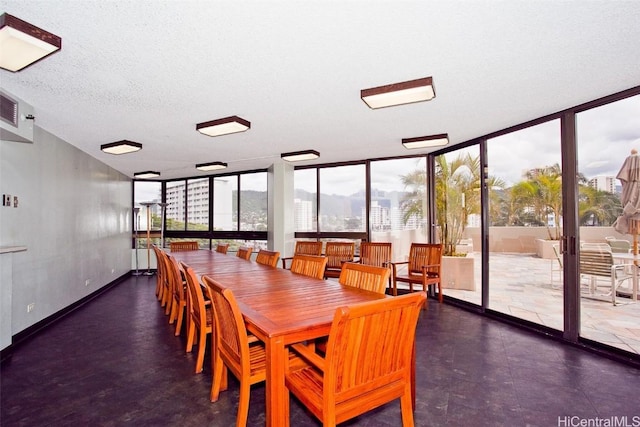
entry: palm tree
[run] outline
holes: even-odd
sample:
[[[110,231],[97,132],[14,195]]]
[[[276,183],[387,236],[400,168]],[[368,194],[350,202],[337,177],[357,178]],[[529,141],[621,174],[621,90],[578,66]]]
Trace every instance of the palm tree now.
[[[560,224],[562,213],[562,172],[560,166],[556,164],[527,172],[526,177],[532,187],[534,198],[530,201],[534,210],[535,210],[547,228],[549,239],[554,240],[559,240],[561,235]],[[553,216],[554,233],[552,234],[548,220],[549,216]]]
[[[462,236],[467,224],[469,216],[473,214],[479,214],[481,209],[479,192],[481,181],[481,172],[479,156],[474,157],[468,153],[462,153],[449,163],[444,155],[436,157],[435,178],[435,215],[439,230],[439,237],[444,246],[444,255],[454,255],[457,242]],[[401,202],[405,224],[413,217],[423,218],[426,201],[426,170],[415,170],[401,177],[404,187],[409,190]],[[504,187],[503,180],[490,177],[485,181],[490,190],[490,198],[497,203],[498,195],[497,189]]]
[[[405,225],[413,218],[421,219],[424,218],[424,211],[426,204],[426,170],[422,169],[417,169],[400,177],[405,189],[409,189],[400,202],[400,206],[403,212],[403,221]]]
[[[440,240],[444,245],[444,255],[450,255],[455,253],[455,246],[462,236],[467,223],[469,214],[480,213],[480,200],[479,196],[480,182],[480,166],[479,157],[473,157],[468,153],[461,153],[449,163],[444,155],[437,156],[435,172],[436,213],[436,221],[439,228]]]
[[[602,191],[586,185],[580,185],[579,190],[579,217],[580,225],[603,226],[609,226],[613,224],[617,218],[622,212],[622,208],[620,200],[618,196],[612,193],[606,191]]]

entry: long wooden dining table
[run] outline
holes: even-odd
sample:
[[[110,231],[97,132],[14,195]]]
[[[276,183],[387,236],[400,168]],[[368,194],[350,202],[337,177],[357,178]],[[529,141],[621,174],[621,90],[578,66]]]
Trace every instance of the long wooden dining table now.
[[[296,274],[288,270],[270,267],[236,257],[207,250],[172,252],[176,260],[190,266],[199,277],[208,275],[232,290],[237,300],[249,331],[265,343],[267,363],[266,382],[266,426],[289,426],[289,404],[288,393],[285,387],[285,376],[287,345],[328,335],[335,311],[340,307],[380,299],[388,296],[341,285],[337,282],[312,278]]]

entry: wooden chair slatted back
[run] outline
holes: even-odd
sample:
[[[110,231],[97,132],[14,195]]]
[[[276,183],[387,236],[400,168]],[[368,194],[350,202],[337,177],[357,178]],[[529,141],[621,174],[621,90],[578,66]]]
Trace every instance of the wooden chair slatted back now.
[[[168,254],[166,254],[166,266],[168,270],[168,275],[171,282],[171,286],[170,287],[174,296],[177,301],[185,301],[186,295],[185,296],[184,283],[183,276],[178,263],[175,258]]]
[[[207,323],[207,315],[202,288],[195,273],[192,268],[185,264],[181,263],[182,268],[185,274],[187,283],[187,287],[189,294],[189,302],[187,306],[189,314],[198,328],[206,327]]]
[[[229,244],[227,243],[218,243],[216,247],[216,252],[226,254],[229,248]]]
[[[171,252],[198,250],[199,249],[199,245],[197,241],[173,241],[169,243]]]
[[[261,264],[266,265],[273,267],[276,267],[280,256],[280,252],[276,251],[270,251],[262,249],[258,253],[256,257],[256,262]]]
[[[250,259],[253,249],[252,247],[241,246],[238,249],[236,256],[243,259],[248,260]]]
[[[360,263],[368,265],[371,265],[380,267],[387,266],[391,260],[392,254],[392,243],[388,242],[362,242],[360,249]]]
[[[343,308],[337,310],[333,320],[327,348],[324,387],[324,396],[332,395],[336,403],[350,399],[360,394],[365,395],[375,388],[383,388],[394,383],[405,384],[411,381],[412,354],[416,327],[421,308],[426,298],[424,291]]]
[[[248,339],[246,328],[241,312],[231,289],[226,288],[209,276],[204,276],[203,281],[209,293],[214,308],[215,326],[215,333],[218,350],[226,365],[233,371],[237,378],[241,378],[245,375],[249,376],[250,368],[250,359]]]
[[[327,257],[322,256],[304,255],[295,255],[292,260],[291,269],[293,273],[301,274],[306,276],[313,277],[320,279],[324,279],[324,274],[327,262]]]
[[[381,294],[384,294],[389,279],[390,271],[389,267],[380,267],[356,263],[344,263],[339,278],[339,283],[347,286],[351,286]]]
[[[327,257],[327,268],[333,268],[340,269],[343,262],[353,261],[355,249],[355,242],[326,242],[325,253]]]
[[[297,241],[295,247],[294,251],[294,255],[311,255],[320,256],[322,253],[322,246],[323,246],[322,242],[310,241]]]
[[[442,258],[442,252],[443,248],[441,244],[412,243],[410,249],[408,271],[412,274],[422,274],[422,270],[423,266],[433,266],[427,268],[427,273],[430,275],[440,275],[440,266]]]

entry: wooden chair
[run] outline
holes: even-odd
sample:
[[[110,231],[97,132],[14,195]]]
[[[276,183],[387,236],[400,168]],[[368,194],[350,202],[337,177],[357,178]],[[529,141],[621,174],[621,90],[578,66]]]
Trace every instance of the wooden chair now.
[[[434,285],[438,287],[438,299],[441,304],[443,300],[441,277],[441,267],[443,246],[439,244],[412,243],[410,249],[409,256],[409,260],[404,262],[392,262],[392,271],[393,295],[397,295],[397,282],[409,283],[410,292],[413,292],[413,285],[418,284],[422,285],[422,290],[426,292],[428,286]],[[407,271],[405,275],[398,272],[398,266],[407,264]]]
[[[216,247],[215,251],[219,253],[226,254],[229,248],[229,244],[227,243],[218,243]]]
[[[164,266],[164,262],[163,257],[164,257],[164,253],[157,245],[153,244],[152,248],[156,257],[157,270],[156,279],[157,277],[155,293],[159,301],[162,301],[163,295],[164,290],[166,286],[166,274]]]
[[[296,241],[294,252],[294,256],[297,255],[309,255],[320,256],[322,253],[322,242],[312,241]],[[287,269],[287,261],[293,260],[293,257],[283,257],[282,260],[282,268]]]
[[[343,264],[342,270],[339,279],[339,283],[346,286],[350,286],[380,294],[384,294],[390,275],[390,271],[388,267],[380,267],[348,262]],[[315,344],[318,351],[322,354],[326,354],[327,339],[324,337],[316,340]]]
[[[213,314],[210,304],[205,304],[204,296],[202,288],[193,269],[184,263],[180,263],[187,279],[187,284],[190,296],[189,301],[189,314],[187,328],[187,337],[186,352],[191,352],[193,347],[194,341],[198,343],[198,350],[195,367],[195,373],[202,373],[207,340],[207,335],[211,334],[213,330]]]
[[[392,257],[392,243],[388,242],[362,242],[360,248],[360,253],[358,261],[360,264],[371,265],[381,267],[389,267]]]
[[[327,263],[327,257],[323,256],[307,255],[294,255],[291,265],[291,271],[294,273],[316,278],[323,279],[326,265]]]
[[[326,426],[334,426],[396,399],[400,399],[403,426],[413,426],[412,381],[413,358],[415,331],[421,308],[427,298],[424,291],[397,297],[339,308],[335,313],[329,335],[326,356],[322,357],[305,344],[294,344],[290,348],[306,362],[303,366],[289,366],[285,371],[285,385],[311,413]]]
[[[341,275],[342,265],[345,262],[350,262],[354,260],[355,242],[327,242],[325,248],[325,254],[327,258],[327,265],[325,271],[325,278],[331,277],[336,279]]]
[[[249,338],[243,318],[232,291],[224,287],[209,276],[204,276],[203,281],[207,292],[214,306],[215,326],[215,332],[212,336],[212,345],[213,353],[211,358],[213,379],[210,396],[210,400],[215,403],[218,399],[220,391],[227,390],[227,370],[230,370],[240,383],[239,402],[236,426],[245,426],[247,422],[251,385],[264,381],[266,377],[266,358],[264,345],[254,337]]]
[[[251,256],[253,249],[254,248],[244,246],[240,246],[237,251],[236,256],[245,260],[249,260]]]
[[[199,245],[197,241],[173,241],[169,243],[171,252],[199,250]]]
[[[180,335],[187,305],[187,298],[186,294],[187,290],[187,283],[183,278],[183,274],[177,261],[171,255],[167,255],[167,264],[169,272],[169,277],[172,284],[171,288],[172,292],[172,299],[170,303],[170,311],[169,323],[171,324],[176,323],[175,332],[176,336]]]
[[[384,294],[390,275],[390,271],[388,267],[380,267],[369,265],[348,262],[343,264],[342,270],[339,279],[339,283],[343,285],[350,286],[382,294]]]
[[[164,288],[162,292],[161,306],[165,308],[165,314],[168,315],[170,314],[171,307],[173,299],[173,283],[172,276],[170,271],[171,267],[169,263],[168,257],[167,253],[161,250],[161,261],[163,265],[164,275]]]
[[[385,267],[389,269],[392,257],[392,242],[362,242],[360,248],[360,253],[358,262],[365,265],[370,265],[380,267]],[[389,277],[388,282],[388,286],[391,292],[392,290],[391,275]]]
[[[256,257],[256,262],[260,264],[267,265],[272,267],[276,267],[280,256],[280,252],[276,251],[272,251],[260,249]]]

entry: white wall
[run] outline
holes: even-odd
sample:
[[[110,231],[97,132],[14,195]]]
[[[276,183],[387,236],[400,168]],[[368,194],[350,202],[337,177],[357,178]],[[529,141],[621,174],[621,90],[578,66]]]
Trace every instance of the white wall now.
[[[27,247],[27,251],[13,254],[12,284],[2,283],[3,287],[12,286],[12,311],[0,314],[2,323],[10,322],[12,335],[18,333],[111,282],[131,270],[131,212],[132,186],[129,178],[55,136],[35,126],[33,144],[0,140],[0,193],[19,196],[18,208],[0,206],[0,246],[18,245]],[[27,313],[27,305],[34,303],[33,311]]]

